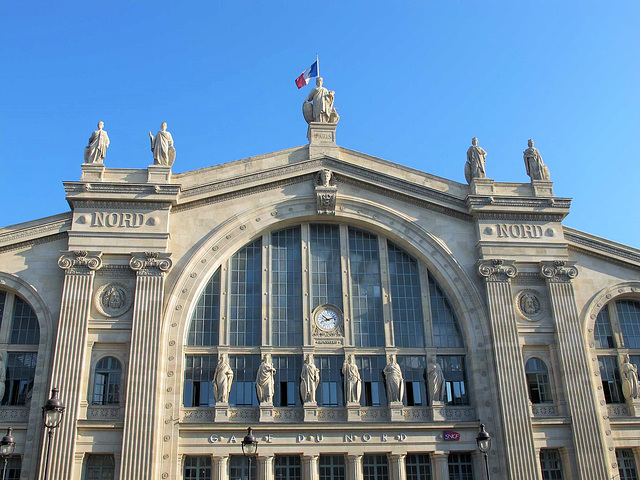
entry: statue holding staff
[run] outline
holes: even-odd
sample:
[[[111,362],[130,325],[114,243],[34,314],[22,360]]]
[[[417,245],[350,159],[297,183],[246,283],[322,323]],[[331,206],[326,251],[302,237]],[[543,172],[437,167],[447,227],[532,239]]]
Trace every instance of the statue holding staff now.
[[[107,132],[103,130],[104,122],[99,121],[97,125],[98,129],[93,132],[90,137],[88,143],[84,151],[84,157],[85,163],[91,164],[96,163],[102,164],[106,155],[106,151],[110,143],[110,141]]]

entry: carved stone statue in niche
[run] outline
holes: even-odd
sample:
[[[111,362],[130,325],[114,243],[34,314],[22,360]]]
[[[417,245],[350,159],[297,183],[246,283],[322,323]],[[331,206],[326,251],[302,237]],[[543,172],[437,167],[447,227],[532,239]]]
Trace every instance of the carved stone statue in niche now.
[[[465,165],[465,177],[469,185],[474,178],[486,178],[485,165],[485,161],[487,153],[482,148],[478,146],[478,141],[477,137],[473,137],[472,141],[472,145],[467,152],[467,161]]]
[[[217,403],[228,403],[231,388],[234,376],[234,373],[228,362],[226,354],[220,354],[217,367],[214,374],[213,387],[215,399]]]
[[[330,91],[323,86],[323,77],[317,77],[316,82],[316,88],[312,89],[307,98],[303,104],[303,115],[307,123],[315,122],[324,123],[337,123],[340,118],[337,112],[337,109],[333,107],[335,99],[335,91]]]
[[[103,163],[106,156],[106,151],[110,143],[110,140],[106,131],[103,130],[104,124],[101,120],[97,125],[98,129],[93,132],[84,151],[84,159],[85,163]]]
[[[532,180],[550,180],[550,175],[548,167],[544,163],[538,150],[534,147],[534,143],[532,139],[528,139],[528,148],[523,153],[527,175],[529,175]]]
[[[315,182],[315,188],[317,203],[317,213],[321,215],[334,215],[337,197],[337,187],[333,173],[327,169],[323,169],[316,175]]]
[[[390,402],[402,402],[404,394],[404,384],[402,372],[400,367],[396,360],[395,355],[389,355],[389,362],[385,367],[383,371],[386,381],[388,398]]]
[[[3,352],[1,353],[0,354],[0,400],[1,402],[4,397],[5,392],[6,372],[6,363],[5,359],[7,353]]]
[[[344,381],[345,397],[347,404],[359,403],[360,401],[362,386],[362,382],[358,368],[355,362],[354,356],[352,354],[347,356],[342,368],[342,372],[344,376]]]
[[[443,402],[446,394],[446,382],[442,368],[437,362],[437,358],[434,355],[430,360],[428,367],[428,382],[431,405],[435,402]]]
[[[304,364],[303,365],[300,377],[300,393],[303,404],[315,402],[315,394],[320,382],[320,372],[313,362],[313,359],[311,355],[306,355]]]
[[[621,374],[623,383],[622,385],[624,397],[628,400],[639,399],[640,393],[638,382],[638,375],[637,366],[630,362],[630,356],[626,353],[623,358],[623,362],[621,366]]]
[[[259,367],[256,378],[256,392],[260,404],[272,404],[275,388],[275,378],[276,370],[271,360],[271,356],[268,354],[264,354],[262,358],[262,362]]]

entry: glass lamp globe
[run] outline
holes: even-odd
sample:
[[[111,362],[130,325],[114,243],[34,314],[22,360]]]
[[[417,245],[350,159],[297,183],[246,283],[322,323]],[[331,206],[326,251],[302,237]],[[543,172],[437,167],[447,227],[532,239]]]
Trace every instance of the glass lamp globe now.
[[[65,407],[64,406],[58,397],[58,389],[54,388],[52,391],[52,396],[46,403],[44,407],[42,407],[43,415],[43,422],[47,428],[57,428],[61,421],[64,414]]]
[[[252,433],[252,428],[249,426],[247,435],[243,438],[242,444],[243,454],[246,456],[253,456],[257,453],[258,441]]]
[[[478,448],[483,454],[487,454],[491,448],[491,436],[486,432],[484,424],[480,424],[480,431],[477,437],[477,442]]]
[[[7,435],[3,437],[0,441],[0,454],[3,458],[10,457],[14,453],[16,444],[14,439],[11,434],[12,432],[12,428],[8,428]]]

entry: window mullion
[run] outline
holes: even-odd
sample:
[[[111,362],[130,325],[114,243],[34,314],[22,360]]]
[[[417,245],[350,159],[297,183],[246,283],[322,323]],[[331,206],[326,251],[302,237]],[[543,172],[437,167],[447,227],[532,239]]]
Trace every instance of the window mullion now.
[[[223,263],[220,280],[221,289],[220,310],[221,308],[219,340],[220,345],[230,345],[230,323],[231,303],[230,299],[231,285],[231,277],[230,273],[231,263],[231,259],[229,256]]]
[[[311,268],[310,235],[310,223],[303,223],[301,226],[301,241],[302,247],[301,251],[302,285],[302,304],[303,338],[303,345],[311,345],[312,341],[311,332],[312,330],[310,321],[312,308],[311,302],[313,297],[311,275],[312,275]]]
[[[378,237],[379,260],[380,264],[380,272],[382,295],[382,303],[383,321],[385,336],[385,346],[391,346],[395,345],[393,325],[393,315],[391,303],[391,291],[389,273],[389,264],[387,244],[386,239]]]
[[[420,279],[420,287],[424,324],[425,343],[426,347],[430,347],[434,346],[432,316],[429,289],[429,277],[427,268],[422,262],[418,262]]]
[[[621,348],[625,345],[623,337],[621,328],[620,321],[617,310],[615,307],[615,302],[611,302],[603,308],[607,308],[609,313],[609,318],[613,332],[614,340],[617,348]]]
[[[350,280],[351,276],[349,258],[349,246],[348,227],[344,224],[340,226],[340,240],[341,262],[343,297],[344,326],[345,334],[345,345],[355,345],[353,323],[352,319],[351,284]]]
[[[0,329],[0,343],[4,344],[9,343],[10,337],[13,321],[13,316],[15,305],[15,294],[7,291]]]
[[[271,321],[272,317],[271,313],[272,297],[271,281],[272,275],[272,253],[271,236],[269,232],[262,235],[262,274],[261,278],[262,306],[262,313],[261,317],[262,327],[262,336],[261,345],[272,345],[272,326]]]

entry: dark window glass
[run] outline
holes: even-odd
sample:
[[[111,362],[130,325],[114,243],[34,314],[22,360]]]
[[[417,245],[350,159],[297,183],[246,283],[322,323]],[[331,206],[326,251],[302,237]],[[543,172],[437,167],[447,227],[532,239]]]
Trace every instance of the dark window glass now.
[[[115,357],[104,357],[96,364],[95,371],[93,394],[92,405],[118,405],[120,401],[120,390],[122,371],[120,362]]]
[[[599,313],[596,320],[594,328],[594,332],[595,348],[615,348],[608,308],[605,306]]]
[[[399,347],[424,347],[424,329],[418,264],[416,260],[391,242],[387,242],[388,246],[389,269],[395,345]]]
[[[192,315],[188,337],[187,344],[194,346],[214,346],[219,344],[220,299],[220,267],[210,279],[200,297]]]
[[[301,480],[302,478],[301,457],[297,455],[276,455],[274,462],[274,480]]]
[[[627,300],[616,301],[616,307],[622,333],[624,346],[631,348],[640,348],[640,302]]]
[[[229,480],[247,480],[249,472],[249,458],[242,455],[231,455],[229,458]],[[251,479],[258,479],[257,472],[258,472],[257,465],[257,458],[251,459]]]
[[[261,344],[262,291],[262,242],[260,238],[244,247],[231,257],[230,287],[230,346],[252,346]]]
[[[2,291],[0,291],[0,326],[3,315],[6,301],[6,292]]]
[[[388,464],[387,455],[377,455],[367,454],[363,456],[363,480],[389,480]]]
[[[32,308],[21,298],[16,296],[14,305],[13,318],[10,340],[10,344],[29,344],[34,345],[39,343],[39,327],[38,320]]]
[[[349,228],[349,254],[351,278],[351,293],[353,322],[356,347],[369,347],[384,346],[385,342],[382,303],[379,253],[377,236],[358,230]]]
[[[449,480],[474,480],[472,456],[469,452],[455,453],[450,453],[448,458],[449,476]]]
[[[232,406],[242,406],[246,407],[253,406],[258,406],[258,401],[255,386],[255,381],[258,367],[261,362],[259,355],[229,355],[229,363],[234,373],[234,378],[231,389],[228,403]]]
[[[638,476],[636,464],[632,449],[616,449],[616,457],[618,465],[620,480],[638,480]]]
[[[274,405],[285,407],[292,407],[301,405],[299,385],[300,385],[300,376],[302,365],[302,358],[298,355],[284,355],[280,356],[273,356],[273,363],[277,372],[275,378],[275,386]]]
[[[469,405],[469,397],[466,383],[465,360],[464,356],[448,356],[437,356],[437,361],[441,366],[446,383],[446,403],[449,405]]]
[[[343,394],[343,378],[341,374],[341,370],[344,362],[344,356],[332,355],[315,355],[314,362],[320,371],[320,384],[316,394],[316,399],[319,406],[328,407],[336,407],[344,405]]]
[[[426,382],[426,366],[425,357],[421,356],[397,356],[397,361],[400,366],[403,373],[405,384],[404,404],[408,406],[422,406],[427,405]]]
[[[430,458],[428,454],[424,453],[425,454],[406,454],[406,480],[431,480],[431,471]]]
[[[271,233],[271,254],[272,258],[271,281],[272,342],[274,346],[296,346],[302,344],[302,274],[301,251],[301,234],[300,227],[293,227]]]
[[[85,480],[114,480],[115,476],[115,463],[113,455],[93,454],[89,454],[86,459],[85,476]]]
[[[543,480],[563,480],[563,478],[561,459],[558,450],[552,449],[542,449],[540,452],[540,460]]]
[[[606,403],[624,403],[619,367],[616,356],[598,356],[602,384]]]
[[[386,365],[386,360],[384,356],[356,356],[355,358],[360,374],[362,381],[362,391],[360,404],[363,406],[383,406],[387,405],[386,393],[383,374],[383,370]]]
[[[319,460],[319,480],[345,480],[345,460],[343,455],[320,455]]]
[[[37,358],[37,353],[8,353],[6,371],[5,394],[1,404],[6,405],[25,405],[31,398],[34,380]]]
[[[184,480],[212,480],[212,473],[211,456],[195,456],[187,455],[184,461]]]
[[[15,456],[10,458],[7,464],[7,468],[6,475],[4,480],[20,480],[21,468],[21,457]]]
[[[204,355],[186,355],[185,362],[183,401],[185,407],[204,407],[213,406],[215,402],[212,383],[218,358],[214,355]]]
[[[434,346],[446,348],[456,348],[463,347],[464,345],[458,322],[448,299],[433,277],[429,274],[429,289],[431,308],[434,342]]]
[[[342,285],[340,239],[339,229],[338,225],[310,224],[311,287],[312,303],[312,309],[324,304],[332,304],[342,308]]]
[[[537,358],[530,358],[526,363],[525,368],[526,376],[528,384],[529,394],[531,402],[535,404],[551,402],[553,401],[551,393],[548,370],[546,364],[541,360]]]

